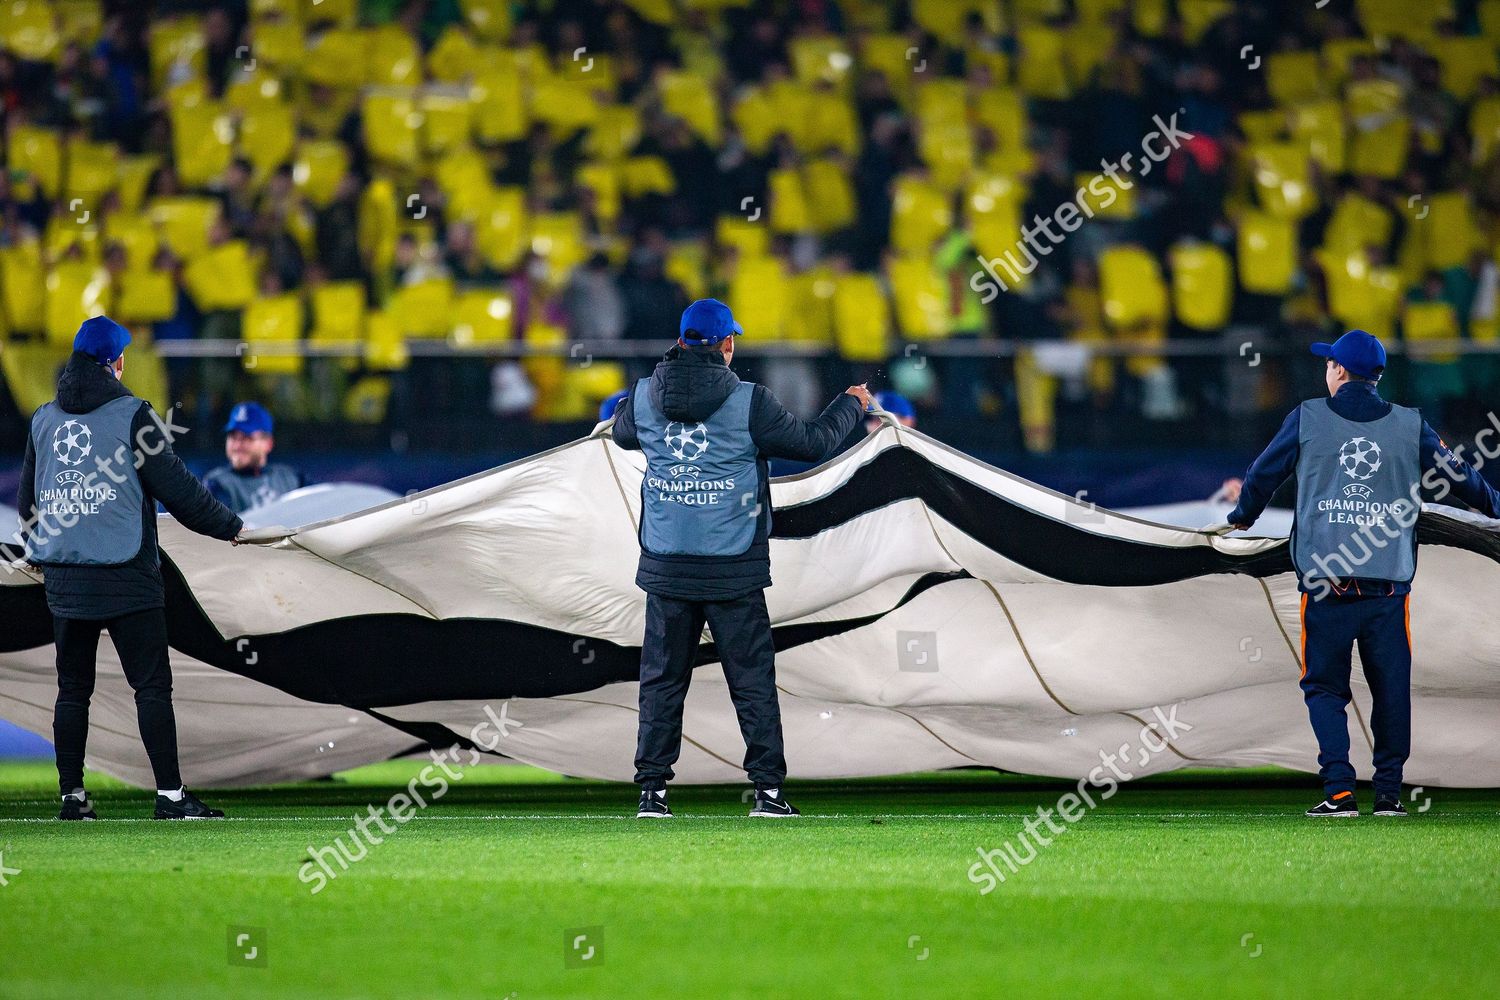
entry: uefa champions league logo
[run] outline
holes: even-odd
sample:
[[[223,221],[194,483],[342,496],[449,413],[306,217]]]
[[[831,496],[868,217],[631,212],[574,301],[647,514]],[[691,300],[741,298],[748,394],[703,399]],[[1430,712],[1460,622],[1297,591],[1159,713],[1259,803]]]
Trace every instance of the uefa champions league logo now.
[[[1345,442],[1341,447],[1338,461],[1343,472],[1355,480],[1368,480],[1381,468],[1381,452],[1378,444],[1364,437],[1355,437]]]
[[[690,424],[672,422],[667,425],[663,439],[675,459],[684,462],[694,461],[703,455],[708,448],[709,442],[706,425],[702,423]]]
[[[55,456],[63,464],[73,466],[81,464],[91,452],[91,431],[87,426],[71,418],[56,430],[52,444]]]

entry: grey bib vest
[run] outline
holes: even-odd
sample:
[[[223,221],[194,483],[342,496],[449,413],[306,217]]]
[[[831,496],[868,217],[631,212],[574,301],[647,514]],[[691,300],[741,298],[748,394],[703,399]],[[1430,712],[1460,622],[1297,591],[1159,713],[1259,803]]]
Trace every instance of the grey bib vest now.
[[[41,565],[119,565],[134,558],[142,545],[143,491],[135,465],[131,426],[142,401],[131,395],[115,399],[86,414],[69,414],[52,401],[42,407],[32,420],[31,435],[36,460],[35,483],[37,521],[30,533],[27,559]]]
[[[748,423],[754,384],[742,382],[709,419],[698,424],[669,421],[651,406],[648,379],[640,380],[632,396],[639,441],[648,465],[642,484],[641,546],[655,555],[734,556],[744,554],[753,543],[759,514],[757,454]]]
[[[1413,495],[1421,474],[1420,457],[1421,417],[1417,411],[1396,405],[1378,421],[1354,422],[1337,415],[1324,399],[1305,402],[1300,409],[1300,452],[1296,471],[1298,494],[1293,536],[1293,561],[1304,584],[1320,578],[1341,584],[1352,578],[1410,582],[1415,572],[1415,524],[1419,506]]]

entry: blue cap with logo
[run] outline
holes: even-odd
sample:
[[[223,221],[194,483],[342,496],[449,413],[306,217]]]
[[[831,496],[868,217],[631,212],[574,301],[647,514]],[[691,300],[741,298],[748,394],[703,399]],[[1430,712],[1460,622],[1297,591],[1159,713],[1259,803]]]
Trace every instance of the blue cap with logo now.
[[[1311,345],[1311,352],[1315,355],[1331,359],[1355,375],[1368,379],[1379,380],[1386,366],[1387,356],[1384,347],[1376,337],[1362,330],[1354,330],[1346,333],[1332,344],[1319,342]]]
[[[872,405],[884,410],[899,418],[915,419],[916,415],[914,405],[904,395],[888,390],[883,390],[875,394],[872,401]]]
[[[87,355],[102,364],[112,364],[123,352],[132,339],[129,331],[119,324],[105,316],[96,316],[85,320],[78,330],[73,343],[73,350]]]
[[[742,330],[726,304],[716,299],[709,298],[695,301],[683,311],[679,329],[679,340],[686,346],[692,347],[716,345],[728,337],[741,334]]]
[[[259,432],[272,433],[273,421],[270,412],[259,403],[251,401],[238,403],[232,410],[230,417],[224,429],[226,433],[237,431],[248,434]]]
[[[601,402],[598,420],[603,421],[611,419],[615,414],[618,407],[629,394],[629,389],[622,389],[612,394]]]

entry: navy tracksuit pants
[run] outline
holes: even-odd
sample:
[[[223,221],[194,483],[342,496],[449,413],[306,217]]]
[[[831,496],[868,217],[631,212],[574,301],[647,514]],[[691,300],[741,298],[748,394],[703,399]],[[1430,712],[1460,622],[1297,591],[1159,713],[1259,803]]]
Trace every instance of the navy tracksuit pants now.
[[[1351,701],[1352,649],[1357,645],[1374,704],[1369,724],[1374,738],[1375,792],[1378,798],[1400,799],[1403,767],[1410,753],[1410,679],[1412,655],[1409,627],[1409,594],[1386,596],[1327,596],[1318,601],[1302,594],[1302,636],[1303,670],[1301,685],[1320,750],[1318,761],[1325,791],[1330,798],[1355,789],[1355,772],[1349,761],[1350,739],[1345,709]]]
[[[758,788],[779,788],[786,775],[783,738],[774,672],[774,647],[763,590],[740,598],[717,602],[686,601],[647,594],[645,635],[640,668],[639,729],[635,780],[645,789],[661,789],[674,775],[672,768],[680,754],[684,704],[705,621],[710,628],[747,748],[743,766]]]

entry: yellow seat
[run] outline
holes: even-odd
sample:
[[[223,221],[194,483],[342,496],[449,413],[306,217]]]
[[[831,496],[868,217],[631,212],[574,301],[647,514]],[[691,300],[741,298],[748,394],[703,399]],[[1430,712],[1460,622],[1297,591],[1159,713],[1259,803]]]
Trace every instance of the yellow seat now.
[[[1461,332],[1455,311],[1450,303],[1442,301],[1430,302],[1409,302],[1405,304],[1402,327],[1403,339],[1409,343],[1416,344],[1431,341],[1460,340]],[[1453,353],[1413,352],[1415,360],[1437,364],[1452,364],[1459,360],[1458,355]]]
[[[763,220],[751,221],[744,217],[729,215],[720,215],[716,221],[715,232],[715,242],[721,246],[734,247],[742,259],[765,256],[769,251],[770,238],[768,229]]]
[[[76,42],[89,52],[99,40],[102,32],[104,20],[103,4],[98,0],[53,0],[60,42],[64,44]]]
[[[471,290],[460,293],[454,302],[451,338],[455,344],[466,347],[507,342],[513,339],[513,300],[506,291],[496,290]]]
[[[790,297],[789,279],[784,264],[775,257],[743,258],[738,262],[729,286],[728,303],[743,329],[759,343],[785,339],[788,304]]]
[[[371,155],[388,164],[400,167],[414,167],[418,160],[418,140],[421,117],[417,109],[414,92],[402,89],[385,89],[368,93],[363,100],[362,122],[365,141]]]
[[[447,337],[451,328],[451,311],[454,298],[454,286],[450,279],[432,279],[414,284],[402,286],[393,293],[388,309],[402,333],[409,337]]]
[[[707,263],[703,245],[699,242],[681,242],[673,244],[668,254],[664,269],[665,274],[683,288],[690,300],[706,297],[708,293],[707,272]]]
[[[910,98],[913,86],[925,72],[919,73],[914,71],[922,58],[921,54],[904,35],[890,32],[879,32],[860,39],[858,57],[862,70],[877,72],[884,77],[893,94],[904,103]]]
[[[1357,0],[1356,6],[1360,23],[1371,37],[1392,36],[1414,39],[1431,35],[1437,22],[1453,18],[1452,0],[1424,0],[1420,3],[1413,3],[1408,0]]]
[[[753,87],[747,89],[730,109],[730,116],[749,150],[757,156],[768,154],[773,138],[779,133],[787,127],[764,88]]]
[[[511,28],[511,3],[507,0],[460,0],[459,5],[465,21],[479,38],[492,42],[503,42],[509,39]]]
[[[210,228],[220,215],[221,205],[216,199],[199,196],[155,197],[146,207],[146,215],[157,228],[161,240],[182,260],[188,261],[204,253],[208,248]]]
[[[345,144],[334,140],[304,140],[298,145],[293,168],[293,182],[313,206],[323,209],[334,200],[341,182],[348,170],[348,151]]]
[[[143,208],[150,180],[160,166],[161,156],[148,154],[137,156],[128,156],[121,159],[116,168],[117,190],[121,209],[128,212],[138,212]]]
[[[1283,295],[1291,289],[1297,269],[1295,222],[1263,212],[1250,211],[1240,219],[1237,244],[1240,286],[1248,292],[1266,295]]]
[[[464,219],[474,221],[481,217],[491,200],[493,188],[488,167],[483,157],[469,146],[448,152],[439,159],[431,175],[447,199],[445,214],[449,220]]]
[[[1397,269],[1389,266],[1372,266],[1363,252],[1355,252],[1341,259],[1331,255],[1319,254],[1324,270],[1330,313],[1337,321],[1349,327],[1362,328],[1378,337],[1390,336],[1394,331],[1394,321],[1400,310],[1403,282]]]
[[[1500,96],[1493,95],[1476,100],[1471,108],[1469,123],[1472,147],[1472,160],[1475,165],[1483,165],[1489,162],[1500,142]]]
[[[466,97],[428,90],[422,94],[419,104],[422,120],[422,132],[423,146],[428,154],[437,155],[467,146],[471,129],[472,104]]]
[[[246,345],[243,361],[244,367],[258,375],[297,375],[303,371],[304,359],[300,353],[285,352],[301,342],[304,328],[304,308],[301,296],[297,294],[285,294],[257,298],[246,306],[242,320],[242,335]]]
[[[274,172],[293,157],[296,144],[296,128],[292,109],[283,103],[266,104],[244,111],[241,120],[238,146],[241,155],[252,164],[252,183],[257,187],[263,185]]]
[[[639,111],[630,105],[608,105],[600,109],[598,119],[586,138],[584,148],[591,155],[605,160],[614,161],[624,158],[640,139],[641,132]]]
[[[156,228],[148,217],[140,213],[116,212],[107,217],[103,236],[106,244],[117,243],[124,249],[128,269],[147,269],[152,267],[159,244]]]
[[[903,339],[911,341],[927,340],[947,337],[951,331],[950,304],[951,293],[947,282],[926,255],[912,255],[893,257],[887,265],[887,277],[890,284],[896,322]]]
[[[302,72],[310,82],[336,88],[354,89],[364,85],[367,75],[367,50],[369,38],[365,33],[351,27],[329,29],[315,35],[302,62]]]
[[[33,179],[50,200],[59,196],[62,179],[62,143],[57,133],[37,126],[23,124],[16,126],[10,131],[8,168],[12,173],[21,172]]]
[[[155,21],[149,26],[148,47],[152,92],[164,92],[169,77],[201,77],[205,68],[204,40],[200,18],[194,17],[179,17],[161,21]]]
[[[1420,241],[1426,270],[1442,270],[1466,265],[1474,251],[1484,248],[1484,237],[1475,223],[1476,207],[1465,193],[1456,191],[1432,194],[1425,199],[1426,215],[1411,222],[1415,234]]]
[[[595,211],[604,222],[613,224],[618,217],[622,208],[621,187],[617,169],[610,164],[602,163],[587,163],[580,166],[575,173],[575,181],[579,187],[593,192],[595,200]]]
[[[1370,247],[1385,247],[1393,236],[1394,218],[1386,206],[1352,191],[1343,197],[1335,207],[1323,235],[1323,246],[1341,256],[1353,251]]]
[[[965,208],[975,252],[986,264],[987,277],[975,280],[982,283],[979,289],[981,296],[989,291],[982,285],[994,285],[994,278],[1004,283],[1005,288],[1024,288],[1034,267],[1022,241],[1022,219],[1028,187],[1015,177],[1003,173],[977,176],[966,192]],[[991,296],[1002,290],[997,286]]]
[[[457,84],[475,77],[485,70],[487,61],[486,53],[461,26],[454,24],[445,28],[426,56],[427,76],[433,80],[444,83]]]
[[[405,336],[396,317],[388,311],[379,311],[368,314],[363,355],[365,364],[376,371],[398,371],[408,366],[410,356]]]
[[[45,331],[48,341],[59,344],[71,343],[83,321],[105,313],[109,286],[108,275],[103,269],[87,262],[66,261],[56,264],[46,275]]]
[[[207,187],[221,176],[233,158],[233,122],[224,105],[214,100],[191,105],[174,105],[170,112],[174,161],[180,180],[185,187],[196,188]]]
[[[965,123],[934,122],[923,122],[918,134],[918,153],[928,168],[932,184],[946,191],[955,190],[967,177],[974,167],[973,130]]]
[[[838,151],[852,158],[857,155],[861,147],[860,129],[852,104],[848,99],[830,91],[809,91],[804,105],[805,114],[792,129],[799,149],[808,156],[831,150]]]
[[[1124,245],[1111,247],[1100,254],[1099,263],[1100,288],[1107,323],[1115,330],[1128,331],[1165,324],[1168,317],[1168,291],[1155,256],[1138,247]]]
[[[855,222],[857,211],[854,192],[847,167],[844,163],[828,159],[818,159],[805,164],[802,173],[802,186],[812,227],[818,233],[830,233],[846,228]]]
[[[1156,38],[1164,35],[1170,16],[1167,0],[1136,0],[1131,9],[1131,23],[1135,31],[1145,37]]]
[[[987,0],[911,0],[911,17],[920,26],[943,41],[956,47],[962,45],[968,32],[967,19],[971,13],[978,13],[982,19],[985,31],[989,34],[997,34],[1005,27],[1000,5]]]
[[[946,193],[929,182],[914,175],[903,175],[896,180],[892,206],[891,241],[894,250],[899,254],[927,254],[935,241],[947,233],[953,225],[952,203]]]
[[[1410,120],[1404,115],[1397,115],[1379,126],[1367,130],[1356,128],[1349,149],[1349,170],[1356,174],[1369,175],[1385,180],[1395,180],[1404,172],[1409,148]]]
[[[856,362],[877,362],[885,360],[890,355],[891,323],[890,305],[877,278],[871,274],[851,273],[835,278],[832,304],[834,337],[840,357]]]
[[[1290,111],[1291,135],[1308,153],[1311,159],[1327,173],[1344,173],[1346,162],[1347,133],[1342,106],[1335,100],[1325,100],[1298,105]]]
[[[1128,220],[1136,217],[1139,183],[1120,171],[1113,180],[1109,175],[1081,173],[1075,176],[1075,188],[1085,191],[1080,204],[1086,216],[1120,220]]]
[[[183,274],[183,284],[200,311],[235,310],[243,309],[256,298],[257,270],[251,258],[247,244],[240,240],[230,240],[188,259]]]
[[[0,47],[12,51],[21,59],[37,62],[55,62],[58,52],[59,38],[53,6],[45,0],[4,0],[0,5]]]
[[[1378,57],[1380,51],[1370,39],[1356,38],[1332,38],[1323,44],[1321,51],[1325,84],[1328,88],[1337,88],[1342,86],[1351,74],[1353,60],[1360,56]]]
[[[1310,155],[1306,149],[1293,142],[1255,143],[1250,148],[1254,184],[1260,206],[1271,214],[1299,220],[1315,210],[1318,204],[1316,190],[1312,182]]]
[[[117,181],[118,148],[112,144],[93,142],[75,137],[69,141],[67,148],[67,168],[63,191],[64,199],[71,205],[73,199],[81,199],[84,207],[97,208],[104,195],[115,188]]]
[[[224,91],[224,104],[229,108],[243,112],[267,106],[277,106],[285,104],[287,100],[286,88],[281,78],[267,73],[253,73],[230,80]]]
[[[770,227],[776,234],[791,234],[811,231],[812,227],[808,196],[803,188],[802,177],[795,168],[772,169],[768,177],[768,193],[770,201]]]
[[[844,38],[834,35],[805,35],[793,39],[788,45],[794,77],[807,86],[825,82],[842,88],[850,78],[849,74],[854,64],[853,54]]]
[[[0,301],[11,333],[42,334],[46,328],[46,301],[45,288],[46,274],[39,245],[34,242],[0,249]]]
[[[620,177],[622,186],[628,197],[636,198],[649,193],[669,195],[676,191],[676,182],[666,161],[659,156],[639,156],[626,159],[620,164]]]
[[[552,279],[557,284],[562,284],[573,267],[584,260],[587,254],[584,243],[582,220],[577,212],[533,213],[529,225],[531,250],[548,262]]]
[[[1018,41],[1020,52],[1017,67],[1017,83],[1021,90],[1031,97],[1046,100],[1064,100],[1071,95],[1066,58],[1066,36],[1057,30],[1038,23],[1019,28]]]
[[[1251,143],[1273,142],[1282,138],[1287,129],[1288,121],[1286,113],[1280,109],[1241,112],[1237,119],[1240,129]]]
[[[1500,76],[1500,61],[1497,57],[1495,43],[1482,37],[1455,36],[1435,38],[1425,45],[1440,62],[1442,88],[1462,101],[1474,96],[1483,78]]]
[[[501,187],[493,190],[483,214],[476,223],[478,244],[485,260],[497,269],[508,270],[517,264],[528,247],[527,226],[524,191],[516,187]]]
[[[492,145],[513,141],[526,135],[530,124],[522,77],[514,58],[507,52],[488,59],[484,71],[476,76],[470,90],[470,98],[474,105],[474,130],[479,141]]]
[[[788,280],[788,306],[786,314],[785,333],[787,341],[832,348],[834,342],[832,302],[834,291],[834,272],[829,265],[821,263],[793,275]]]
[[[386,418],[391,392],[390,379],[381,376],[369,375],[359,379],[345,394],[341,407],[342,418],[348,423],[374,425],[382,423]],[[400,348],[367,356],[370,366],[379,370],[391,371],[405,367],[406,357],[403,343]]]
[[[1177,5],[1183,24],[1183,33],[1186,41],[1192,45],[1197,45],[1210,28],[1232,10],[1234,6],[1232,0],[1179,0]]]
[[[317,24],[332,24],[349,28],[356,23],[360,0],[301,0],[302,19],[309,26]]]
[[[1079,91],[1088,87],[1098,69],[1106,63],[1118,44],[1118,34],[1111,25],[1085,22],[1064,30],[1063,57],[1070,91]],[[1005,79],[1004,75],[997,75],[999,79]]]
[[[536,120],[549,123],[560,139],[568,138],[581,129],[592,126],[598,116],[599,103],[594,99],[591,81],[585,79],[576,81],[553,76],[533,83],[531,113]]]
[[[169,383],[164,362],[152,345],[143,339],[139,339],[134,342],[126,372],[121,381],[134,395],[151,403],[159,413],[166,413],[173,404],[169,391]]]
[[[278,21],[255,21],[251,23],[249,41],[257,66],[263,65],[271,72],[255,74],[273,80],[277,79],[276,73],[286,76],[300,76],[308,54],[308,43],[300,24],[291,18]]]
[[[718,146],[721,141],[722,129],[719,114],[719,104],[713,82],[684,71],[667,71],[657,81],[660,88],[663,109],[668,113],[682,118],[693,132],[711,146]]]
[[[1018,91],[1011,88],[994,87],[982,91],[978,97],[975,109],[975,116],[978,122],[991,130],[1001,150],[1022,150],[1026,149],[1029,124],[1024,100]]]
[[[1274,53],[1266,57],[1268,91],[1278,105],[1285,106],[1312,101],[1324,96],[1323,78],[1320,52],[1310,50]]]
[[[923,81],[914,93],[915,115],[922,124],[932,123],[961,124],[968,120],[968,93],[966,84],[960,80],[940,78]]]
[[[323,284],[312,289],[311,296],[312,324],[309,336],[312,341],[333,342],[351,342],[360,340],[365,326],[366,293],[362,283],[355,281],[343,281]]]
[[[1110,20],[1117,14],[1125,9],[1127,5],[1127,0],[1075,0],[1074,6],[1080,19],[1087,23],[1102,23]]]
[[[98,221],[90,212],[87,216],[56,213],[48,221],[43,240],[43,248],[46,259],[56,261],[71,257],[93,264],[99,263],[102,250]],[[80,218],[87,218],[88,222],[80,223]]]
[[[115,318],[123,323],[154,323],[171,319],[177,311],[177,286],[173,274],[169,271],[130,267],[121,276],[114,306]]]
[[[1233,277],[1231,259],[1220,247],[1206,243],[1181,243],[1170,250],[1173,310],[1179,322],[1192,329],[1210,331],[1221,329],[1229,320],[1233,298]]]
[[[365,30],[365,81],[373,86],[412,86],[422,82],[423,63],[420,50],[415,39],[399,26],[392,24]]]
[[[33,343],[8,342],[0,353],[0,369],[16,407],[22,413],[30,414],[55,397],[57,376],[69,356],[71,344]]]

